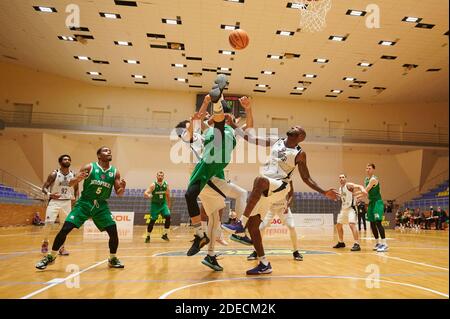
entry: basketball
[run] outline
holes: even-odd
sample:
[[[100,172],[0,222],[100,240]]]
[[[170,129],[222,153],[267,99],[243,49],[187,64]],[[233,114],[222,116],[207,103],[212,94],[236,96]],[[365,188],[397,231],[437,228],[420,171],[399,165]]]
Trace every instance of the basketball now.
[[[241,50],[246,48],[248,46],[249,42],[249,38],[247,32],[241,29],[237,29],[237,30],[232,31],[229,36],[229,42],[232,47],[237,50]]]

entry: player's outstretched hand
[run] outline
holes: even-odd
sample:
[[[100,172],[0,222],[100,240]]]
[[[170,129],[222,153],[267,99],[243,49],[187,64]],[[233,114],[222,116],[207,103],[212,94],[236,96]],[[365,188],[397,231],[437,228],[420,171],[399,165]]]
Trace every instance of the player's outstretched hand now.
[[[239,98],[239,101],[241,105],[244,109],[246,109],[250,108],[250,99],[246,96],[242,96],[244,97]]]
[[[125,189],[126,185],[126,181],[123,179],[121,179],[119,184],[122,189]]]
[[[86,179],[88,177],[88,173],[85,171],[81,171],[77,173],[75,177],[78,181],[80,181]]]
[[[325,196],[330,199],[336,201],[338,198],[339,194],[336,189],[330,189],[325,192]]]

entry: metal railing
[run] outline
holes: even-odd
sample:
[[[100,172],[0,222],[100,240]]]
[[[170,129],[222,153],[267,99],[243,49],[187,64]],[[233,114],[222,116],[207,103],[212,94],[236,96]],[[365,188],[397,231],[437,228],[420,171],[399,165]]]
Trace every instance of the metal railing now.
[[[170,120],[156,120],[146,117],[133,117],[126,114],[122,115],[100,116],[60,113],[38,112],[29,112],[11,111],[0,109],[0,118],[5,122],[7,127],[16,127],[62,129],[85,131],[114,132],[147,134],[158,135],[169,135],[176,123]],[[305,127],[307,134],[307,141],[315,142],[316,141],[336,143],[354,143],[426,146],[448,147],[449,133],[396,132],[379,130],[353,129],[334,129],[327,127]],[[279,133],[283,135],[290,127],[278,127]],[[262,123],[261,127],[269,129],[271,125]]]
[[[6,171],[0,168],[0,184],[10,187],[12,187],[15,191],[26,194],[29,198],[37,200],[44,202],[46,198],[42,192],[41,187],[35,185]]]

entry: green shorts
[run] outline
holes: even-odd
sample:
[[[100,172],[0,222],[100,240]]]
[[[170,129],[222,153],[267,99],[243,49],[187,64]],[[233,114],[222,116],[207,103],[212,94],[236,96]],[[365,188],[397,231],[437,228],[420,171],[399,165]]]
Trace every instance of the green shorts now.
[[[167,203],[160,204],[156,203],[151,203],[150,209],[151,219],[156,220],[157,220],[159,215],[161,214],[164,218],[170,216],[170,211],[167,205]]]
[[[96,226],[100,231],[104,231],[108,227],[116,224],[106,201],[96,201],[81,199],[79,199],[76,203],[74,207],[67,217],[65,221],[72,223],[78,228],[79,228],[84,224],[87,219],[91,218]]]
[[[384,204],[383,200],[377,200],[375,201],[369,201],[368,209],[367,214],[367,220],[370,222],[382,221],[383,220],[384,210]]]
[[[200,192],[204,188],[210,179],[214,176],[219,178],[224,179],[224,169],[229,163],[207,163],[202,160],[196,165],[194,170],[191,175],[188,187],[196,182],[200,182]]]

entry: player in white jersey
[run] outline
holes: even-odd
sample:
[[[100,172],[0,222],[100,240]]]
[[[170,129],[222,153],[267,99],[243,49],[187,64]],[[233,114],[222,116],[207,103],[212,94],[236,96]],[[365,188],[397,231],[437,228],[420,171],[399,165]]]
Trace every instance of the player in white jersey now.
[[[276,214],[279,217],[283,225],[284,225],[288,228],[293,248],[293,256],[294,260],[298,261],[302,261],[303,257],[298,250],[297,235],[295,226],[294,217],[290,208],[293,198],[293,188],[292,181],[290,181],[290,190],[288,194],[288,198],[286,202],[284,201],[274,204],[268,212],[259,226],[261,237],[264,233],[264,230],[270,225]],[[257,260],[257,254],[254,250],[247,258],[247,260]]]
[[[359,233],[356,227],[357,217],[354,198],[354,194],[358,188],[359,191],[367,196],[367,192],[363,186],[348,182],[345,174],[341,174],[339,177],[340,186],[339,191],[341,203],[341,209],[339,214],[337,217],[337,222],[336,227],[338,235],[338,243],[332,248],[344,248],[345,244],[343,238],[344,235],[343,230],[343,224],[348,224],[352,232],[354,240],[354,244],[350,251],[361,251],[359,240]]]
[[[272,267],[264,254],[264,250],[259,226],[266,213],[282,203],[286,203],[288,194],[290,190],[290,181],[292,174],[297,166],[302,179],[309,187],[333,200],[337,200],[338,194],[335,189],[323,190],[311,177],[306,162],[306,154],[299,145],[306,137],[306,132],[299,126],[294,126],[287,133],[287,138],[280,138],[280,139],[256,137],[252,134],[251,130],[246,130],[245,138],[248,142],[268,147],[271,146],[270,158],[266,165],[262,168],[261,175],[254,180],[253,188],[243,215],[241,216],[240,221],[235,225],[221,225],[225,229],[238,233],[245,231],[245,227],[248,227],[259,262],[257,266],[247,271],[247,275],[251,275],[268,274],[272,272]]]
[[[58,216],[60,221],[62,224],[72,209],[72,203],[78,196],[78,184],[71,188],[69,185],[69,181],[74,178],[75,175],[69,168],[71,164],[71,156],[64,154],[59,157],[58,160],[60,168],[50,173],[42,188],[42,192],[48,196],[49,200],[46,212],[44,232],[44,239],[41,248],[42,253],[48,253],[48,236]],[[59,250],[59,255],[69,255],[69,254],[63,245]]]

